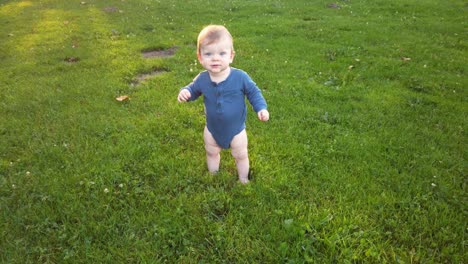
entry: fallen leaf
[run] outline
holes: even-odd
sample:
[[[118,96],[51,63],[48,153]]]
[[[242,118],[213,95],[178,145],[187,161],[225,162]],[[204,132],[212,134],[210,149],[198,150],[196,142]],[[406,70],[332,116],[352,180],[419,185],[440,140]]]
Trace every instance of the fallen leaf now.
[[[401,60],[407,62],[405,61],[409,61],[412,59],[408,57],[402,57]]]
[[[115,99],[120,102],[124,101],[129,100],[129,96],[125,95],[124,96],[120,96]]]
[[[354,65],[350,65],[348,68],[348,70],[351,70],[355,68],[355,66]]]

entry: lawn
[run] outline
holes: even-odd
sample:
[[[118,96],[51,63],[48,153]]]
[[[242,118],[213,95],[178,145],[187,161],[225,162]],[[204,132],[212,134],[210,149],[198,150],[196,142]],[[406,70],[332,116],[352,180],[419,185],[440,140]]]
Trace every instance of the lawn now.
[[[179,1],[140,0],[78,1],[42,0],[0,0],[0,263],[420,263],[467,263],[467,116],[467,41],[468,7],[464,1],[408,0],[351,0]],[[268,123],[259,122],[250,107],[247,124],[253,181],[247,185],[238,183],[234,161],[227,150],[222,153],[221,173],[213,177],[206,169],[202,135],[204,120],[202,100],[186,104],[177,103],[177,92],[203,70],[196,59],[196,38],[200,30],[207,24],[223,24],[232,32],[236,53],[234,67],[247,71],[262,90],[269,105],[271,119]]]

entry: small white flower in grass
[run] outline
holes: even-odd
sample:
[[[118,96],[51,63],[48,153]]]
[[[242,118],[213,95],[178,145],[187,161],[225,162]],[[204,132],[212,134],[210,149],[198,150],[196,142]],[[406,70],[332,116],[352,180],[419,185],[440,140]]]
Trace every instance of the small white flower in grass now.
[[[11,185],[12,189],[16,189],[16,185],[14,184]]]
[[[107,188],[105,188],[104,191],[104,193],[109,193],[109,189]]]
[[[432,188],[433,187],[436,187],[436,184],[435,183],[431,183]]]
[[[118,187],[123,188],[124,185],[122,183],[118,185],[120,186]]]
[[[27,171],[26,174],[27,175],[29,176],[31,173],[32,172]]]

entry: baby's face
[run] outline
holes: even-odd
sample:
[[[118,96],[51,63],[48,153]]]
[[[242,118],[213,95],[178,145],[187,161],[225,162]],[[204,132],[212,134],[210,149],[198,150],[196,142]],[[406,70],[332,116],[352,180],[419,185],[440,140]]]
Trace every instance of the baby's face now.
[[[232,62],[234,57],[234,53],[232,49],[232,41],[229,37],[224,37],[208,45],[202,45],[198,57],[199,61],[204,68],[211,74],[217,75],[223,73],[227,69]]]

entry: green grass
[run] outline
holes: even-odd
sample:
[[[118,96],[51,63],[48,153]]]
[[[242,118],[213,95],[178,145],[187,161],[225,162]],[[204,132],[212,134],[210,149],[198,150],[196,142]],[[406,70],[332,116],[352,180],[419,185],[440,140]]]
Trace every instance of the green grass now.
[[[304,263],[467,263],[466,127],[467,123],[467,5],[461,1],[404,0],[386,1],[336,1],[340,9],[326,8],[331,1],[240,1],[168,1],[146,0],[124,1],[26,1],[0,0],[0,263]],[[212,177],[206,170],[202,134],[204,122],[202,101],[178,105],[176,98],[179,89],[191,81],[201,68],[196,61],[196,37],[201,28],[210,23],[225,24],[234,36],[237,56],[233,65],[248,72],[262,89],[269,104],[271,122],[258,122],[252,110],[248,116],[249,152],[255,180],[246,187],[238,183],[234,162],[228,151],[222,153],[222,172]],[[145,59],[140,52],[150,49],[165,49],[178,46],[173,57]],[[161,69],[164,73],[139,84],[133,84],[137,76]],[[115,97],[129,95],[129,101],[117,102]]]

